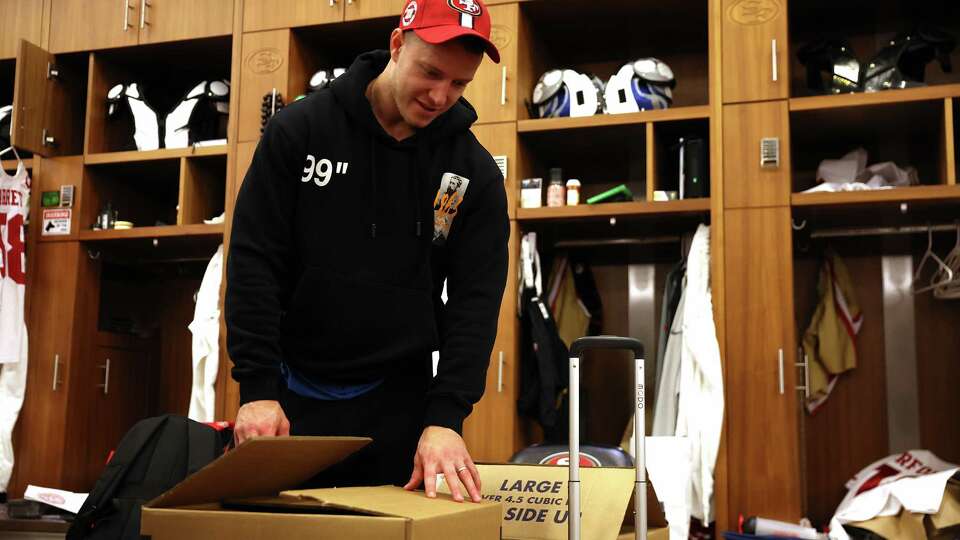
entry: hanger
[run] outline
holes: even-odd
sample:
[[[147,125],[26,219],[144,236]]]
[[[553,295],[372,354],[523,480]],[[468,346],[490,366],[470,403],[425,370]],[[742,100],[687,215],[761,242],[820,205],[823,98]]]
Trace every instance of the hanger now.
[[[955,245],[944,259],[944,263],[952,271],[952,279],[951,279],[942,284],[944,272],[939,270],[932,279],[938,283],[934,290],[934,297],[941,299],[956,299],[960,298],[960,222],[957,222],[956,229],[956,240]]]
[[[928,247],[917,267],[911,286],[911,293],[918,294],[932,290],[953,280],[953,270],[945,264],[943,260],[933,252],[932,245],[932,236],[933,228],[928,226]],[[930,285],[919,288],[916,287],[919,281],[925,265],[928,259],[932,260],[938,265],[939,271],[935,272]],[[937,279],[938,273],[942,270],[944,274],[942,278]]]
[[[0,150],[0,156],[12,151],[17,160],[19,164],[23,164],[23,162],[18,153],[15,147],[11,145],[7,148],[2,150]]]

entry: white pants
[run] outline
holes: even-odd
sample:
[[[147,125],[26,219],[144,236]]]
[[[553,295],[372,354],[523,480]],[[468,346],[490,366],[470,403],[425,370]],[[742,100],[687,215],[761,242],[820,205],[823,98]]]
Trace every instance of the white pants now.
[[[28,349],[26,328],[24,327],[20,347],[20,359],[16,362],[0,364],[0,492],[6,492],[14,464],[14,451],[12,443],[12,433],[18,417],[24,398],[28,362],[27,357]]]

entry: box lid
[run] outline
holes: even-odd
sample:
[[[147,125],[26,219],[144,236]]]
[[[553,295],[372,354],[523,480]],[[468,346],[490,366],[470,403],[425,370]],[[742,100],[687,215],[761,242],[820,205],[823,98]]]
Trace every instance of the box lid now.
[[[275,494],[286,488],[294,488],[323,470],[340,461],[370,443],[373,439],[358,437],[323,437],[292,436],[288,437],[261,437],[249,439],[235,449],[228,452],[152,501],[145,506],[159,508],[216,502],[228,498],[241,498]]]
[[[435,499],[427,498],[423,492],[412,492],[396,486],[331,488],[287,491],[281,492],[281,497],[315,501],[322,507],[359,511],[373,515],[391,516],[419,520],[455,515],[462,516],[466,513],[485,511],[488,506],[499,506],[498,503],[483,502],[479,503],[468,502],[458,503],[448,495],[439,493]]]

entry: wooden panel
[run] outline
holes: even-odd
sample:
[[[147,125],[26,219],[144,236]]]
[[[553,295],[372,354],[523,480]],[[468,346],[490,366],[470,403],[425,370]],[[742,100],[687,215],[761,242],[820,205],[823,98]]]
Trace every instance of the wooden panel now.
[[[519,183],[517,179],[517,142],[516,123],[506,123],[474,125],[472,131],[480,143],[493,156],[507,156],[507,175],[505,184],[508,202],[508,213],[511,219],[515,219],[519,189]]]
[[[710,200],[705,198],[673,201],[648,202],[644,201],[606,203],[590,205],[583,204],[567,207],[518,208],[517,215],[519,220],[547,220],[592,218],[601,219],[609,217],[634,216],[649,214],[693,214],[710,212]]]
[[[858,364],[855,369],[841,376],[829,398],[813,416],[803,413],[807,515],[814,523],[827,523],[846,493],[845,482],[868,464],[888,454],[883,298],[881,259],[876,256],[845,256],[839,244],[833,243],[853,278],[854,294],[864,315],[863,323],[856,341]],[[806,330],[818,301],[817,285],[822,260],[818,257],[795,259],[795,312],[800,334]]]
[[[752,104],[724,106],[723,142],[724,164],[724,206],[730,208],[769,206],[787,206],[790,201],[790,174],[791,168],[789,118],[786,103],[781,101]],[[779,137],[780,145],[780,163],[778,167],[760,167],[760,148],[761,138]]]
[[[723,16],[722,31],[723,103],[778,99],[787,98],[789,93],[787,14],[787,0],[722,0]],[[773,57],[773,44],[775,40],[777,57]],[[773,66],[774,61],[777,67],[775,74]]]
[[[518,78],[517,48],[519,11],[516,4],[488,8],[494,25],[491,31],[491,40],[497,47],[501,56],[501,62],[497,65],[485,56],[474,78],[465,91],[464,96],[476,109],[478,116],[478,123],[491,123],[517,120],[517,108],[521,105],[522,97],[517,84]],[[504,70],[506,70],[506,86],[504,94],[503,82]]]
[[[517,311],[517,300],[516,265],[519,252],[518,241],[518,230],[516,222],[511,222],[510,257],[507,281],[498,322],[498,332],[486,378],[486,389],[484,395],[464,424],[463,436],[473,459],[486,462],[505,462],[522,447],[520,423],[516,410],[516,401],[518,397],[520,380]],[[500,368],[501,352],[503,356],[502,372]],[[498,387],[498,380],[502,373],[502,384]]]
[[[139,39],[141,44],[225,35],[232,34],[234,0],[151,0],[146,6]]]
[[[737,458],[727,460],[728,522],[736,523],[736,513],[743,512],[794,522],[802,516],[802,500],[798,453],[797,396],[791,389],[797,384],[791,367],[796,359],[792,299],[791,236],[789,209],[784,208],[766,208],[753,210],[725,210],[724,217],[726,352],[725,361],[726,451]],[[782,349],[784,366],[784,394],[778,391],[778,355]]]
[[[151,385],[151,369],[152,361],[149,351],[101,346],[96,346],[84,369],[93,371],[95,386],[84,390],[90,401],[91,413],[86,436],[83,441],[88,454],[85,484],[91,487],[102,472],[107,458],[116,447],[123,435],[138,421],[148,416],[148,401],[144,399],[145,390]],[[98,385],[108,384],[106,388]]]
[[[405,4],[405,0],[342,0],[346,3],[344,18],[348,21],[371,18],[395,16],[399,17],[400,12]]]
[[[106,97],[110,88],[116,84],[129,82],[132,77],[113,64],[102,53],[91,53],[89,57],[89,72],[86,109],[88,113],[85,120],[84,153],[90,155],[91,163],[103,162],[96,158],[103,155],[128,160],[140,155],[137,151],[112,152],[130,143],[130,136],[125,126],[118,122],[108,122]],[[155,155],[151,150],[142,154],[146,156]]]
[[[27,278],[27,288],[32,305],[28,322],[29,344],[29,362],[25,399],[18,422],[18,439],[15,443],[16,458],[13,478],[9,488],[11,498],[20,497],[27,484],[60,486],[63,469],[64,435],[67,419],[67,394],[70,389],[68,370],[73,362],[80,362],[72,349],[74,312],[78,262],[82,252],[77,242],[39,244],[30,256],[35,259]],[[59,381],[55,391],[53,385],[55,370]]]
[[[260,111],[263,96],[275,88],[288,101],[292,97],[288,95],[288,72],[290,45],[290,30],[277,30],[275,31],[243,34],[239,111],[233,113],[239,116],[239,134],[238,141],[258,141],[260,137],[261,115]]]
[[[658,187],[658,181],[656,172],[657,160],[655,129],[652,123],[646,124],[646,191],[645,198],[647,202],[654,201],[654,193]]]
[[[34,44],[40,44],[41,36],[42,4],[36,0],[0,0],[0,59],[16,58],[19,40],[24,39]]]
[[[960,423],[951,420],[949,411],[960,410],[960,393],[956,390],[960,384],[960,369],[957,362],[957,353],[960,349],[960,332],[956,331],[960,324],[960,307],[955,300],[940,300],[933,297],[931,292],[915,296],[915,334],[917,350],[917,387],[919,391],[919,407],[921,447],[931,450],[939,457],[949,462],[956,463],[960,460]],[[919,261],[915,258],[915,266]]]
[[[50,50],[55,53],[129,46],[138,44],[139,9],[141,2],[136,0],[53,0],[50,18]]]
[[[157,393],[156,406],[149,414],[170,414],[188,415],[193,376],[192,363],[192,334],[188,327],[194,316],[195,304],[192,297],[200,288],[202,280],[186,277],[181,279],[166,279],[164,285],[158,291],[163,299],[163,308],[160,318],[160,353],[159,360],[152,373],[152,377],[161,391]]]
[[[22,40],[17,55],[17,68],[15,77],[14,104],[11,122],[11,143],[18,148],[45,155],[48,151],[42,144],[42,132],[44,125],[44,113],[48,89],[47,70],[48,62],[53,62],[53,56],[37,46]]]
[[[941,128],[941,176],[947,185],[956,185],[957,181],[957,167],[956,169],[957,158],[955,149],[957,136],[956,132],[956,125],[954,115],[954,103],[960,100],[953,98],[948,98],[944,100],[944,109],[943,122]]]
[[[229,145],[177,148],[137,151],[123,151],[86,154],[83,162],[88,165],[99,164],[137,162],[205,156],[225,156],[228,152]]]
[[[340,0],[331,4],[326,0],[291,0],[286,2],[280,10],[274,0],[244,0],[243,32],[246,32],[339,22],[343,20],[345,0]]]
[[[66,236],[57,236],[59,240],[73,240],[83,225],[80,209],[84,203],[83,176],[83,160],[81,155],[72,157],[52,158],[40,158],[40,169],[34,172],[34,193],[40,193],[44,191],[58,191],[62,185],[74,185],[74,204],[71,219],[71,234]],[[40,229],[42,223],[42,219],[34,219],[31,232],[31,236],[38,238],[42,236]],[[39,204],[35,208],[39,212]]]

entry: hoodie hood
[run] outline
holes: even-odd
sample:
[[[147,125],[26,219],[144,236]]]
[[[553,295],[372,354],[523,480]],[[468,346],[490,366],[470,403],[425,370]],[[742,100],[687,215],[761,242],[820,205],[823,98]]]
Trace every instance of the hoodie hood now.
[[[366,127],[373,133],[396,143],[395,139],[385,132],[373,113],[371,105],[365,95],[366,89],[370,82],[382,73],[391,58],[387,50],[377,50],[362,54],[355,59],[348,71],[332,82],[330,86],[338,102],[342,104],[349,115]],[[434,139],[466,131],[477,121],[477,113],[467,100],[461,97],[450,109],[438,117],[425,128],[419,130],[414,138]]]

